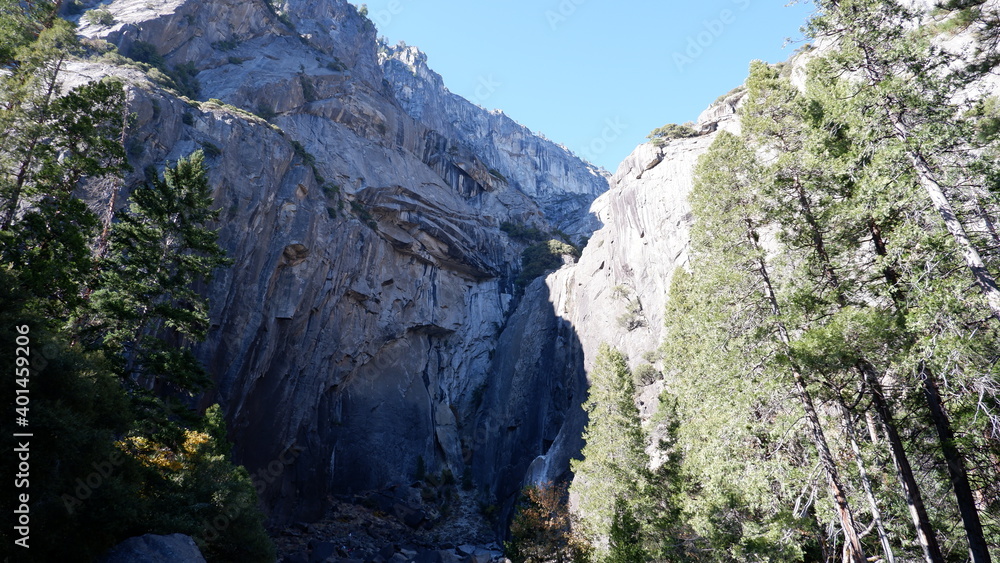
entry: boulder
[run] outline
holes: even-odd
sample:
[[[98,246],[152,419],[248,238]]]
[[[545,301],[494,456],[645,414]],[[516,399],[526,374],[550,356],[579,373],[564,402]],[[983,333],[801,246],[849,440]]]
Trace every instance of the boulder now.
[[[170,535],[157,535],[149,534],[128,539],[113,548],[100,559],[100,563],[205,563],[205,560],[193,539],[189,536],[177,533]]]

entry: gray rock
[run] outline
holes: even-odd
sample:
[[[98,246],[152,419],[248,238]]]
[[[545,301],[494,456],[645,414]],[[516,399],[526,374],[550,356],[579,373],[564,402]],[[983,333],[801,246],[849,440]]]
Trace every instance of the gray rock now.
[[[421,458],[430,472],[478,467],[475,480],[509,509],[527,474],[564,475],[582,423],[583,364],[574,335],[538,289],[514,298],[523,242],[512,241],[500,228],[504,221],[588,235],[597,225],[586,209],[609,186],[605,174],[504,116],[452,96],[415,50],[391,48],[379,60],[374,28],[345,0],[288,0],[284,4],[295,30],[278,20],[264,4],[234,0],[113,0],[105,6],[117,19],[113,26],[80,25],[81,35],[108,40],[125,53],[140,41],[152,43],[170,65],[195,64],[203,102],[183,99],[155,84],[135,69],[94,62],[68,62],[65,87],[114,75],[128,83],[129,110],[137,116],[128,138],[134,171],[123,183],[86,185],[88,202],[103,215],[113,200],[120,209],[147,166],[161,167],[201,147],[217,147],[206,160],[219,218],[219,241],[234,261],[207,289],[213,328],[196,351],[216,380],[214,395],[203,400],[223,404],[235,444],[236,460],[247,467],[274,524],[321,517],[327,497],[410,482]],[[426,525],[426,516],[413,515],[410,526]]]
[[[397,553],[396,547],[390,544],[385,546],[378,551],[378,556],[382,558],[383,560],[388,561]]]
[[[309,559],[310,563],[322,563],[326,561],[337,553],[337,545],[330,542],[311,541],[310,544],[310,552]]]
[[[163,535],[146,535],[130,538],[117,545],[99,559],[100,563],[204,563],[205,560],[193,539],[189,536],[181,534]]]
[[[467,556],[460,555],[453,549],[443,549],[438,551],[440,558],[440,563],[464,563],[468,560]]]
[[[412,559],[413,563],[443,563],[442,559],[441,552],[436,550],[422,550]]]

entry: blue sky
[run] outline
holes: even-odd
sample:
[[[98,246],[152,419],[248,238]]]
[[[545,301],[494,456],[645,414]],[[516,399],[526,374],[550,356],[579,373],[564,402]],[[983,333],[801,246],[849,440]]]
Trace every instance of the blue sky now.
[[[800,28],[813,9],[809,2],[786,6],[784,0],[618,0],[510,0],[500,1],[452,0],[368,0],[369,16],[392,44],[402,40],[427,52],[430,67],[443,76],[448,89],[486,108],[499,109],[522,124],[612,172],[651,130],[666,123],[691,121],[716,98],[744,81],[750,60],[784,61],[803,43]]]

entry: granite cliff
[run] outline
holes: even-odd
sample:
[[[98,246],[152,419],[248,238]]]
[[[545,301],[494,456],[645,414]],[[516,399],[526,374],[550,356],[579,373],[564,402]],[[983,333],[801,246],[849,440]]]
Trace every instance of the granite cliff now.
[[[657,346],[671,271],[685,262],[690,218],[686,202],[693,166],[719,127],[731,127],[739,93],[714,104],[699,121],[703,136],[636,148],[612,178],[499,112],[490,112],[449,92],[417,48],[379,44],[373,24],[343,0],[292,0],[276,8],[265,2],[167,0],[159,3],[116,0],[104,6],[114,23],[81,22],[80,33],[100,50],[104,40],[134,59],[162,57],[151,70],[116,56],[72,64],[66,85],[113,75],[128,82],[130,110],[137,115],[126,140],[135,172],[120,186],[91,186],[90,201],[101,209],[120,205],[148,166],[160,167],[201,147],[208,154],[216,205],[222,210],[219,238],[235,263],[206,288],[212,305],[213,330],[198,351],[218,385],[203,403],[221,402],[227,414],[238,460],[265,483],[262,496],[274,523],[321,518],[333,496],[387,489],[412,482],[421,473],[459,475],[477,491],[465,500],[495,507],[502,523],[524,483],[566,479],[570,458],[580,453],[587,366],[602,341],[618,346],[636,363]],[[504,223],[568,233],[572,241],[593,235],[580,260],[520,290],[515,283],[525,242],[508,236]],[[199,90],[182,97],[157,71],[195,74]],[[652,412],[658,390],[653,386],[642,393],[645,413]]]
[[[596,224],[586,216],[590,202],[608,188],[605,174],[498,113],[490,113],[449,93],[413,49],[378,48],[373,24],[344,0],[291,1],[276,8],[263,1],[117,0],[100,6],[111,18],[81,18],[80,33],[96,51],[114,45],[120,54],[154,64],[143,68],[115,55],[72,64],[65,85],[112,75],[126,80],[134,121],[125,140],[135,172],[120,186],[91,186],[89,198],[99,209],[120,206],[147,166],[160,167],[201,147],[206,152],[220,218],[220,241],[235,262],[207,288],[214,326],[199,352],[215,379],[216,389],[204,402],[221,402],[227,414],[238,460],[266,482],[262,495],[274,523],[320,518],[331,495],[381,489],[413,481],[418,471],[470,475],[485,502],[510,506],[530,467],[562,435],[579,437],[585,386],[580,349],[571,325],[553,314],[546,286],[538,280],[521,294],[514,285],[525,243],[510,239],[500,226],[507,223],[548,231],[558,226],[586,236]],[[554,480],[566,471],[572,447],[560,451],[537,477]],[[196,78],[198,89],[183,96],[162,75],[179,70]]]

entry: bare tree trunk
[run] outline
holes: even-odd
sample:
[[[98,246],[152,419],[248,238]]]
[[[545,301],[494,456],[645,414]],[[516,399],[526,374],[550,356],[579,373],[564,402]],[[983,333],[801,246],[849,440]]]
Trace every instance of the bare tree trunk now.
[[[912,148],[909,152],[921,183],[957,246],[961,255],[983,294],[994,317],[1000,321],[1000,291],[994,278],[987,268],[978,250],[969,238],[964,226],[955,213],[954,209],[934,175],[927,161],[919,151]],[[897,127],[897,135],[901,140],[907,141],[906,127],[900,123]]]
[[[839,519],[845,535],[844,562],[867,563],[861,543],[854,517],[834,459],[825,436],[821,422],[801,371],[793,362],[791,370],[796,390],[805,413],[812,441],[817,450],[822,465],[827,475],[832,496],[836,505]],[[775,319],[781,341],[787,350],[790,344],[787,328],[780,319],[780,308],[759,243],[759,237],[751,221],[746,219],[747,230],[746,234],[752,246],[759,253],[758,267]]]
[[[981,523],[968,479],[963,458],[954,443],[954,436],[933,375],[925,364],[921,363],[918,373],[923,381],[925,396],[941,442],[942,451],[946,459],[969,544],[973,563],[982,563],[991,561],[984,537]],[[882,416],[894,461],[900,474],[907,500],[927,562],[944,561],[927,518],[920,495],[900,439],[891,421],[891,413],[886,405],[881,387],[871,366],[861,365],[871,387],[876,408]],[[887,268],[885,274],[887,281],[894,286],[893,297],[901,313],[905,305],[902,294],[898,289],[898,276],[891,268]],[[871,222],[873,237],[878,255],[885,256],[885,246],[875,223]],[[925,545],[925,539],[934,541]]]
[[[887,534],[885,530],[877,500],[873,492],[867,470],[861,450],[856,438],[851,412],[841,398],[840,403],[845,433],[851,445],[859,472],[860,477],[871,511],[874,525],[888,563],[895,563],[894,553]]]
[[[969,550],[972,563],[990,563],[991,559],[969,480],[964,458],[957,447],[949,418],[942,402],[936,380],[928,367],[922,363],[919,368],[919,375],[923,381],[925,395],[940,440],[942,452],[945,458],[954,489],[957,502],[969,544]]]
[[[891,455],[917,535],[926,563],[943,563],[944,559],[933,527],[928,516],[925,505],[901,438],[895,426],[893,415],[887,404],[884,391],[872,366],[864,362],[860,362],[858,368],[863,375],[869,388],[874,406],[884,428]]]

